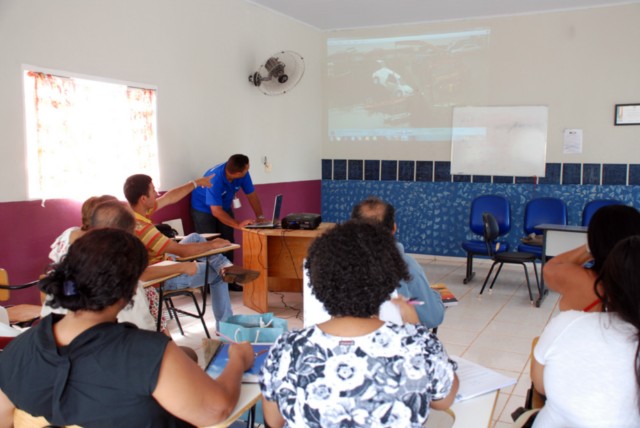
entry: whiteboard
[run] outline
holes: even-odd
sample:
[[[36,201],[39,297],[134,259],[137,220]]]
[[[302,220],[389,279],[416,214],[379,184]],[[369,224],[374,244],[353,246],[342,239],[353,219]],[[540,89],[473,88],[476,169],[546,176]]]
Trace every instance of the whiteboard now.
[[[454,107],[453,112],[451,155],[451,174],[542,177],[545,173],[548,115],[548,106],[518,106],[516,107]]]

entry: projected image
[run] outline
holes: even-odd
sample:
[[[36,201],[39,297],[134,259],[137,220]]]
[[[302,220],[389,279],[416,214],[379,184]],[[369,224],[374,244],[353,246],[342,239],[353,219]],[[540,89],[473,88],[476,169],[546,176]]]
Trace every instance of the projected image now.
[[[454,33],[422,35],[388,38],[362,39],[329,39],[327,47],[327,71],[329,138],[333,141],[376,141],[380,140],[417,141],[449,141],[451,137],[451,107],[455,105],[483,104],[486,97],[486,69],[485,58],[488,45],[489,30],[483,29]]]

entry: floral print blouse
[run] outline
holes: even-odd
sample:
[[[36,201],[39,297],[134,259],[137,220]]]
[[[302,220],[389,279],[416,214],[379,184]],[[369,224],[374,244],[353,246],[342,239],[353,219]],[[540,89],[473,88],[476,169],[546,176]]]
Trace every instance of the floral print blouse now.
[[[367,335],[347,338],[328,335],[316,326],[284,333],[273,345],[261,373],[260,386],[265,400],[276,401],[288,427],[421,427],[427,419],[430,401],[445,398],[450,392],[454,378],[455,362],[450,360],[440,341],[422,325],[385,323],[381,328]]]

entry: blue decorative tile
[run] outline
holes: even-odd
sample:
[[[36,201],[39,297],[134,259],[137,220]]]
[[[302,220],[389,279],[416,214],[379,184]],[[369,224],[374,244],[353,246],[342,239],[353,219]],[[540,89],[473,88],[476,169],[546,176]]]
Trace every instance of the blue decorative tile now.
[[[508,198],[511,208],[511,230],[504,238],[511,248],[517,248],[523,235],[524,208],[527,201],[540,197],[556,197],[562,199],[567,205],[569,224],[575,225],[581,222],[582,210],[586,202],[595,199],[617,199],[628,205],[640,206],[640,186],[612,185],[605,186],[581,185],[540,184],[536,186],[488,183],[442,182],[354,181],[342,180],[323,180],[321,184],[322,209],[321,214],[325,222],[342,222],[348,219],[353,205],[368,196],[374,194],[385,200],[392,201],[396,209],[396,220],[398,224],[398,240],[404,244],[406,253],[462,257],[466,256],[459,243],[472,237],[468,228],[469,210],[472,199],[483,194],[498,194]],[[634,165],[632,174],[640,175],[640,165]]]
[[[562,184],[565,185],[577,184],[581,184],[581,165],[576,163],[564,163],[562,170]]]
[[[454,175],[453,178],[453,182],[471,182],[471,175]]]
[[[450,161],[435,161],[435,171],[434,178],[436,182],[451,182]]]
[[[627,171],[627,164],[603,164],[603,170],[602,185],[626,185]]]
[[[561,163],[547,163],[545,167],[545,177],[540,177],[539,184],[560,184],[561,172]]]
[[[363,160],[348,160],[348,180],[363,180]]]
[[[514,178],[513,176],[493,176],[493,183],[496,184],[513,184]]]
[[[582,185],[600,185],[600,174],[601,164],[583,164],[582,179]]]
[[[322,159],[322,179],[325,180],[331,180],[332,178],[332,160],[330,159]]]
[[[518,184],[536,184],[536,177],[521,177],[517,176],[516,178],[515,176],[515,183]]]
[[[380,160],[365,160],[365,180],[373,180],[378,181],[380,178]]]
[[[414,171],[415,161],[405,161],[401,160],[399,163],[399,181],[414,181]]]
[[[433,161],[416,161],[416,181],[425,182],[433,182]]]
[[[630,164],[629,167],[629,177],[628,184],[631,185],[640,185],[640,164]]]
[[[334,180],[346,180],[347,176],[347,164],[346,160],[334,160],[333,164],[334,168],[334,177],[333,175]]]
[[[382,160],[382,169],[381,180],[390,181],[397,181],[397,161]]]
[[[484,175],[474,175],[473,178],[473,182],[476,183],[491,183],[492,178],[490,177],[492,176]]]

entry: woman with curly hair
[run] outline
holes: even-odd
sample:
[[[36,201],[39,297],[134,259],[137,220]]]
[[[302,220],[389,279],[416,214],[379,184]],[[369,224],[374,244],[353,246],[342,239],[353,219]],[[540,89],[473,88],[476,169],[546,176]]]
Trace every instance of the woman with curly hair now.
[[[381,321],[378,317],[379,307],[409,274],[391,234],[377,225],[364,222],[350,221],[333,228],[316,239],[309,249],[305,266],[308,270],[312,291],[331,316],[331,320],[303,329],[285,333],[274,343],[261,374],[261,386],[265,419],[270,427],[293,426],[318,427],[346,426],[359,427],[421,427],[427,419],[429,408],[446,409],[451,405],[458,387],[455,363],[449,359],[441,343],[427,328],[419,324],[398,325]]]
[[[206,426],[225,420],[238,401],[242,374],[254,363],[253,351],[248,343],[231,345],[229,362],[220,377],[214,380],[163,334],[139,329],[130,323],[118,323],[116,317],[123,307],[129,304],[135,292],[138,280],[147,265],[147,251],[139,239],[126,231],[104,228],[89,231],[70,246],[68,254],[40,283],[41,289],[52,296],[52,303],[68,310],[67,315],[51,314],[12,341],[0,355],[0,426],[11,426],[16,407],[36,417],[42,416],[55,426],[76,424],[85,427],[163,427]]]

